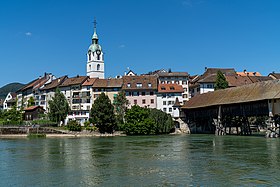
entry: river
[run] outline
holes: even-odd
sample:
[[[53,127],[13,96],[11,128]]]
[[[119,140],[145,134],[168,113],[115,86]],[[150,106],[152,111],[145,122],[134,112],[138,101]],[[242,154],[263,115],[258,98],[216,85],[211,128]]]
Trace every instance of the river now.
[[[163,136],[110,137],[77,138],[15,139],[0,139],[0,186],[227,186],[274,186],[279,185],[280,177],[280,139],[267,139],[263,137],[222,136],[206,135],[165,135]]]

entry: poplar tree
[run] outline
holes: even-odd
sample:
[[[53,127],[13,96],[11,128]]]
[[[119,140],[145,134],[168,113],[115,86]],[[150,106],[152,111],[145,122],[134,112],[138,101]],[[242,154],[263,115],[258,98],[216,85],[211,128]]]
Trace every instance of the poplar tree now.
[[[110,100],[108,96],[103,93],[101,93],[96,100],[95,99],[93,106],[92,104],[91,115],[92,121],[96,126],[98,128],[100,133],[106,133],[104,132],[112,133],[114,130],[116,123],[114,112],[114,106],[112,105]]]
[[[223,89],[228,88],[228,82],[227,82],[225,77],[221,71],[219,70],[217,73],[216,81],[214,86],[215,90]]]
[[[66,98],[65,97],[63,93],[61,93],[59,89],[56,89],[56,91],[54,97],[48,102],[49,106],[49,116],[50,120],[59,123],[60,121],[64,121],[66,117],[70,110],[70,108]]]
[[[124,123],[124,119],[125,113],[127,109],[127,106],[129,103],[127,99],[124,91],[120,91],[122,92],[119,92],[117,96],[114,99],[113,104],[115,109],[116,119],[118,124],[122,124]]]

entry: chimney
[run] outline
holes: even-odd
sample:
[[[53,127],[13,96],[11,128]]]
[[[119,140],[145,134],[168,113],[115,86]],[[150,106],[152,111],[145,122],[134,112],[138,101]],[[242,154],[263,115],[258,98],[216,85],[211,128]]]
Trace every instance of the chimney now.
[[[246,76],[247,74],[247,72],[245,68],[243,71]]]
[[[205,68],[205,72],[206,72],[208,68],[206,66]]]
[[[253,72],[253,75],[256,76],[256,72]]]

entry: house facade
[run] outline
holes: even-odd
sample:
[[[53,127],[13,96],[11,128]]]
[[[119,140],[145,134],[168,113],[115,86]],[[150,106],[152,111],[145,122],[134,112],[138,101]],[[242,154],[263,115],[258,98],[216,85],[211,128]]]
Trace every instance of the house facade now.
[[[142,75],[138,76],[124,76],[123,79],[123,85],[122,89],[126,92],[126,97],[129,102],[128,108],[132,108],[130,107],[134,105],[138,105],[141,107],[156,108],[157,104],[156,102],[157,82],[157,77],[154,75]]]
[[[177,107],[173,107],[176,101],[181,105],[185,104],[182,96],[182,93],[184,93],[184,89],[183,89],[182,85],[172,83],[168,84],[160,84],[158,85],[157,98],[157,109],[161,110],[166,113],[171,115],[174,119],[175,118],[179,117],[179,108]]]

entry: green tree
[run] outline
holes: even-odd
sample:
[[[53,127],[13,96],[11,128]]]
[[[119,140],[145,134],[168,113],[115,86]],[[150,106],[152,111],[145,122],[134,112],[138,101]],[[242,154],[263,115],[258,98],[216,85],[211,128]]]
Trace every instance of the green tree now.
[[[35,102],[33,97],[30,97],[27,104],[27,107],[34,106],[35,106]]]
[[[111,133],[114,131],[115,126],[116,122],[114,112],[114,106],[112,105],[110,100],[108,96],[103,93],[102,92],[96,100],[95,100],[91,110],[91,117],[93,122],[99,130],[99,132],[104,133],[106,132]]]
[[[216,81],[214,86],[215,90],[223,89],[228,88],[228,82],[227,82],[225,77],[221,71],[219,70],[217,73]]]
[[[127,109],[127,106],[129,103],[127,99],[124,91],[122,91],[117,94],[117,95],[114,99],[113,104],[115,109],[116,119],[118,124],[122,124],[124,123],[124,119],[125,113]]]
[[[124,130],[126,134],[131,135],[142,135],[155,134],[156,130],[155,129],[155,125],[154,121],[150,118],[149,117],[150,113],[150,109],[146,108],[143,108],[137,105],[133,105],[129,111],[128,109],[125,115],[125,121]]]
[[[168,114],[160,110],[156,109],[152,109],[151,108],[149,117],[155,122],[155,128],[156,134],[165,134],[170,132],[173,127],[174,129],[174,123],[170,114]]]
[[[67,115],[70,110],[69,104],[68,103],[63,93],[61,93],[59,89],[56,89],[56,91],[54,97],[48,102],[49,106],[49,116],[50,120],[55,122],[58,123],[62,120],[63,122]]]

